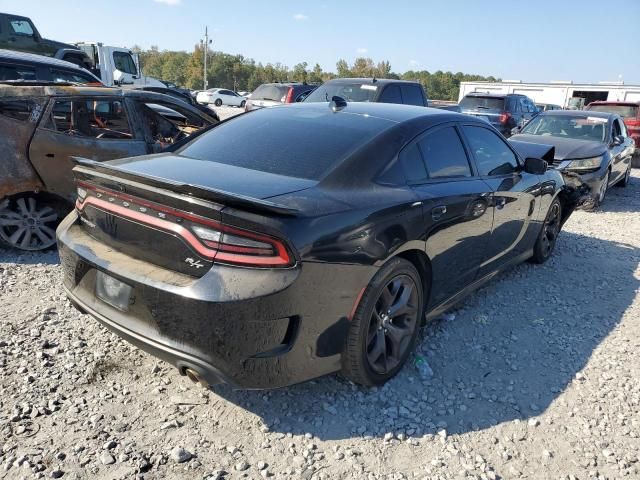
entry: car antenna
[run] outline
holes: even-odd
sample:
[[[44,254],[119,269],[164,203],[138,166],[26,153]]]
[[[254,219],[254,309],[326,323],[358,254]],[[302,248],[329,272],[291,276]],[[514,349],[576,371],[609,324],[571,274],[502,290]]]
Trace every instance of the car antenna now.
[[[333,96],[330,103],[329,102],[329,106],[334,113],[336,113],[347,107],[347,101],[343,98],[339,96]]]

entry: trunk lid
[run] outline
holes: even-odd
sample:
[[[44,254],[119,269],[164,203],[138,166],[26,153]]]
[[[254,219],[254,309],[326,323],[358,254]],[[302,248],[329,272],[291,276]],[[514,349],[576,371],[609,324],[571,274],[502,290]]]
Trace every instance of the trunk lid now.
[[[222,165],[226,169],[211,174],[212,162],[201,162],[209,167],[207,173],[194,166],[186,158],[179,172],[161,160],[170,156],[157,157],[152,170],[149,161],[141,160],[100,163],[84,159],[75,159],[74,175],[79,188],[76,206],[82,227],[89,235],[113,249],[160,267],[197,277],[204,275],[214,263],[238,264],[246,267],[265,268],[291,266],[293,261],[291,250],[283,239],[268,224],[237,222],[222,211],[227,207],[254,214],[252,218],[268,220],[270,215],[289,216],[298,213],[294,209],[250,195],[252,184],[262,197],[266,197],[298,190],[307,186],[309,181],[300,182],[283,180],[262,186],[249,172],[233,172],[237,167]],[[224,183],[226,190],[217,189],[226,177],[232,180]],[[240,182],[241,174],[246,181]]]

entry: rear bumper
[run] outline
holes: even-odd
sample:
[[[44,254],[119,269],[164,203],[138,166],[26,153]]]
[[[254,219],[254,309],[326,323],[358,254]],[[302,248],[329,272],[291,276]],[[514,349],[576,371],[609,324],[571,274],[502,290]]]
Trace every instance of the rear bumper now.
[[[290,385],[339,370],[341,353],[349,323],[348,316],[359,292],[375,272],[374,267],[317,263],[305,263],[295,268],[257,270],[215,265],[200,279],[155,266],[118,252],[92,238],[77,223],[75,210],[60,225],[57,232],[66,293],[74,304],[130,343],[174,365],[184,374],[186,369],[194,370],[210,384],[225,382],[240,388],[275,388]],[[95,292],[97,271],[102,271],[133,287],[127,311],[120,310],[96,298]]]

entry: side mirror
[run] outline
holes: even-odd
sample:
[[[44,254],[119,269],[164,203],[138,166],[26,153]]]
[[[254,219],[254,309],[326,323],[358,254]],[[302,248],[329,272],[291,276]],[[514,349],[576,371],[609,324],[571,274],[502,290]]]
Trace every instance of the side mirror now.
[[[531,158],[526,158],[524,166],[524,171],[528,173],[536,175],[540,175],[545,173],[548,167],[547,161],[537,158]]]
[[[623,136],[622,135],[618,135],[613,138],[613,142],[611,143],[615,146],[618,146],[623,144],[625,140]]]
[[[119,83],[123,81],[124,79],[124,73],[121,71],[117,69],[115,69],[113,74],[114,82]]]

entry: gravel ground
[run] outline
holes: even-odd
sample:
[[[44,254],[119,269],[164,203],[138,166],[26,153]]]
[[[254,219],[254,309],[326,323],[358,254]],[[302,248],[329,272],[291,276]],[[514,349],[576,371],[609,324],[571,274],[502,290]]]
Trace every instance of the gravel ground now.
[[[554,257],[543,266],[522,265],[505,274],[469,298],[452,319],[441,319],[425,328],[419,349],[433,371],[433,376],[420,376],[412,364],[381,389],[358,388],[335,375],[275,392],[234,391],[224,385],[207,392],[179,375],[175,369],[130,346],[75,310],[66,301],[60,285],[62,274],[56,253],[26,254],[0,250],[0,478],[126,479],[131,478],[237,479],[242,478],[343,479],[451,479],[538,478],[543,479],[640,478],[640,294],[640,172],[636,170],[629,189],[613,189],[601,211],[575,213],[562,233]]]

